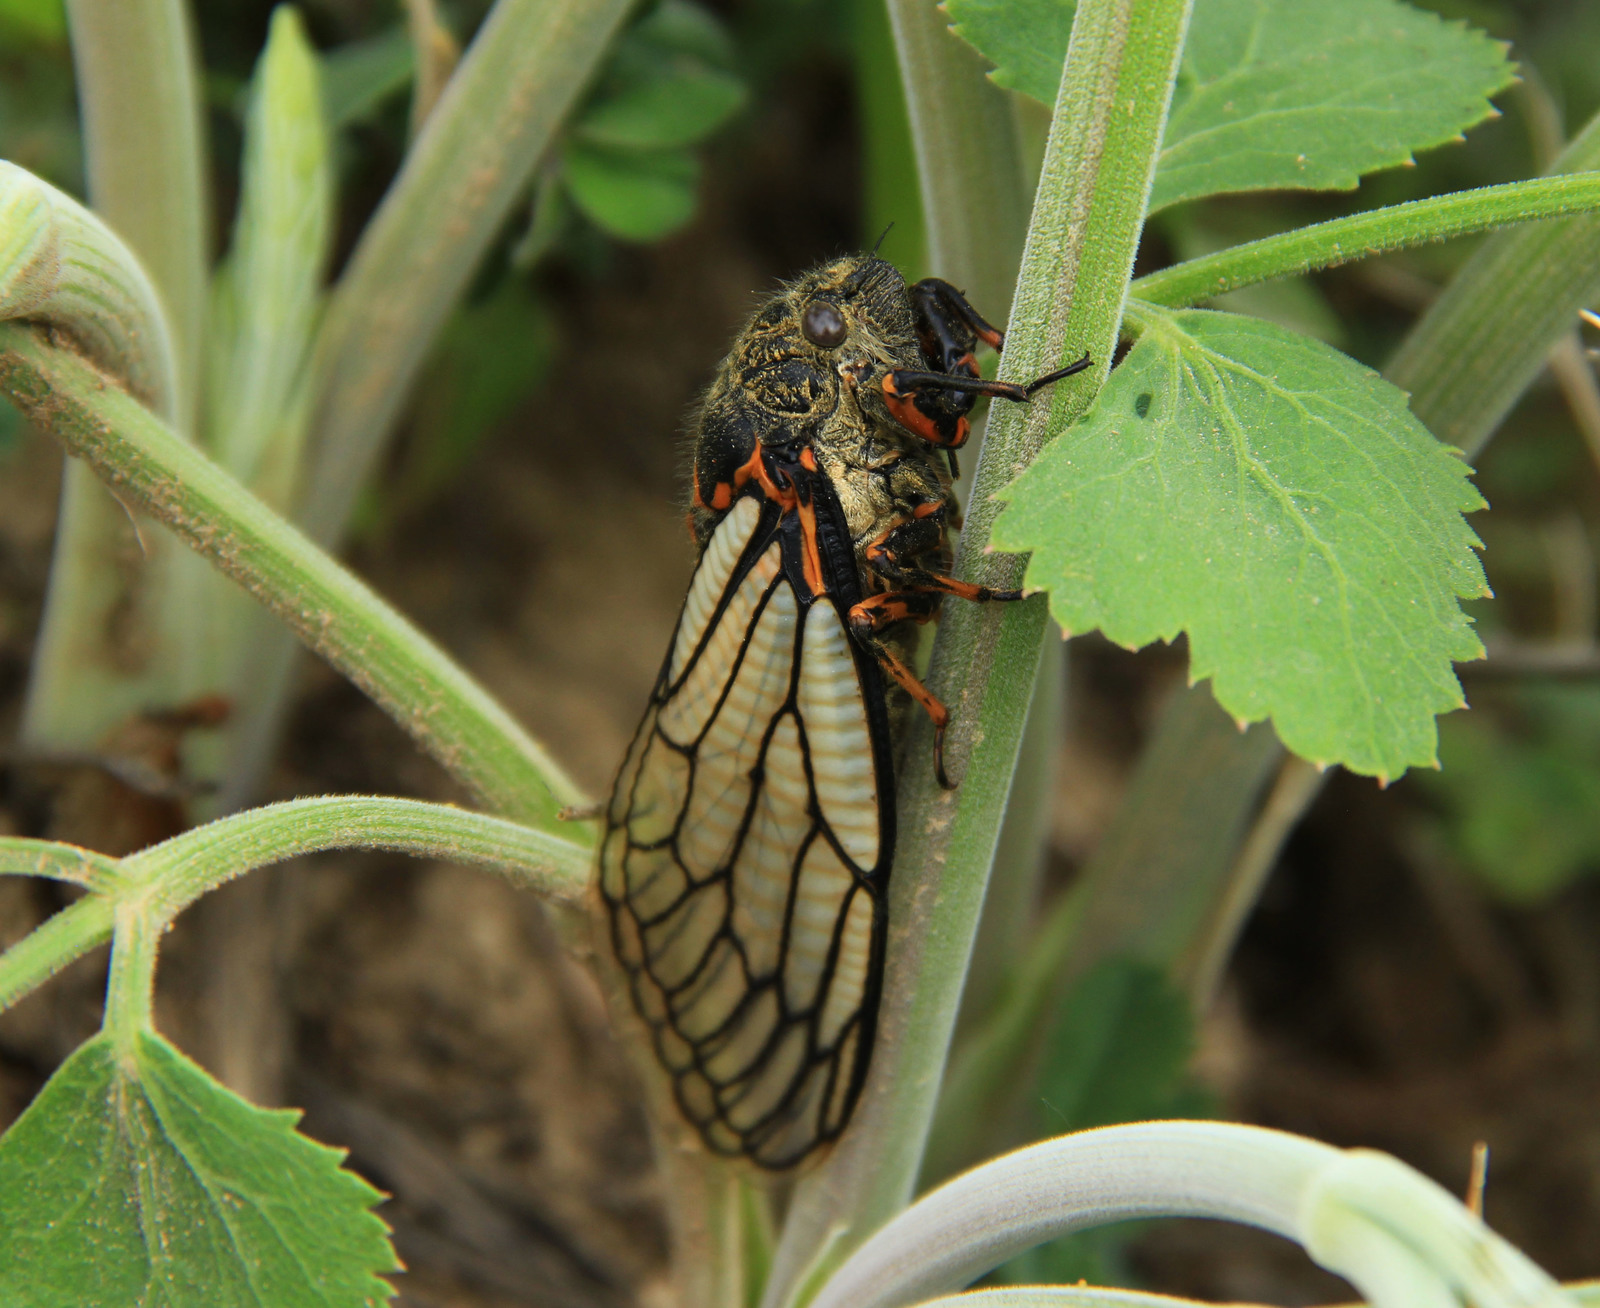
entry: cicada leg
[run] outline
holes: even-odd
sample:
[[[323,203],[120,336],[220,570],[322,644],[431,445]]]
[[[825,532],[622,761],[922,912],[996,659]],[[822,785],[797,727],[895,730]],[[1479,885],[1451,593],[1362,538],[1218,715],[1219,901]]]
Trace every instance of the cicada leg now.
[[[878,661],[886,673],[926,711],[935,728],[934,767],[941,788],[954,789],[944,765],[943,742],[950,715],[948,709],[910,670],[882,634],[886,628],[904,620],[927,622],[936,612],[944,594],[978,602],[1021,600],[1021,590],[999,590],[963,581],[920,565],[916,560],[933,554],[936,558],[944,545],[947,512],[953,500],[920,505],[908,516],[895,522],[868,545],[863,555],[868,566],[895,586],[893,590],[870,596],[850,608],[849,621],[852,634]]]

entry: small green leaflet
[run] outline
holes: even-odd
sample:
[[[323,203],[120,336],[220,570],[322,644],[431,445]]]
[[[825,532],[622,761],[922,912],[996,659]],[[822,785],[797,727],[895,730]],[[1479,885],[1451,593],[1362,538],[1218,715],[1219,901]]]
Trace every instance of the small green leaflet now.
[[[564,155],[564,180],[578,208],[597,225],[622,239],[643,242],[659,239],[681,228],[694,214],[699,176],[699,160],[687,150],[619,151],[573,142]]]
[[[342,1154],[294,1132],[297,1113],[258,1109],[225,1089],[158,1035],[139,1033],[129,1063],[121,1062],[109,1036],[96,1036],[66,1061],[0,1142],[0,1302],[11,1308],[58,1308],[66,1304],[149,1305],[170,1308],[269,1308],[292,1305],[357,1308],[387,1303],[394,1291],[378,1274],[400,1270],[382,1222],[370,1209],[382,1195],[341,1165]]]
[[[1436,760],[1435,714],[1464,706],[1451,663],[1481,657],[1482,650],[1457,600],[1487,593],[1473,533],[1460,515],[1484,507],[1463,461],[1411,416],[1402,392],[1333,348],[1260,320],[1201,309],[1170,313],[1134,302],[1128,313],[1142,334],[1083,421],[1058,437],[1001,497],[1009,502],[993,531],[996,548],[1032,553],[1025,584],[1049,592],[1051,612],[1067,632],[1096,628],[1128,647],[1189,635],[1191,680],[1211,678],[1218,703],[1240,722],[1270,717],[1284,745],[1309,760],[1387,779]]]
[[[1448,142],[1495,112],[1487,98],[1510,85],[1516,73],[1503,45],[1481,32],[1394,0],[1344,0],[1315,4],[1302,0],[1196,0],[1150,203],[1151,211],[1206,195],[1264,189],[1352,189],[1365,173],[1406,163],[1415,152]],[[1037,0],[946,0],[955,30],[995,65],[995,81],[1053,106],[1057,94],[1072,18],[1072,4]]]

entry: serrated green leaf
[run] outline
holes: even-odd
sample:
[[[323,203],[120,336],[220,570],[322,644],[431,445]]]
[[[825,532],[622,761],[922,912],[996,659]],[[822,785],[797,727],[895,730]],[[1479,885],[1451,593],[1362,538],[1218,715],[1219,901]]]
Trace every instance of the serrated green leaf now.
[[[587,107],[573,128],[575,136],[599,145],[629,148],[669,148],[689,145],[704,139],[730,118],[745,102],[745,86],[734,76],[710,68],[679,73],[665,71],[630,83]]]
[[[1487,97],[1509,86],[1516,74],[1502,44],[1473,29],[1395,0],[1341,0],[1335,5],[1296,0],[1197,0],[1150,199],[1151,210],[1207,195],[1264,189],[1352,189],[1363,174],[1407,162],[1414,152],[1445,143],[1494,113]],[[995,65],[995,81],[1053,105],[1072,19],[1072,5],[1044,0],[947,0],[956,30]]]
[[[1009,502],[993,533],[997,548],[1033,552],[1025,583],[1050,592],[1050,611],[1068,632],[1096,628],[1130,648],[1189,633],[1191,679],[1211,678],[1218,703],[1241,722],[1270,717],[1285,746],[1310,760],[1388,779],[1436,759],[1435,715],[1464,704],[1450,663],[1481,657],[1481,648],[1457,599],[1487,593],[1473,533],[1460,515],[1484,507],[1462,459],[1432,437],[1408,411],[1402,391],[1330,347],[1259,320],[1198,309],[1173,314],[1135,305],[1129,313],[1145,330],[1084,421],[1057,438],[1002,497]]]
[[[1530,685],[1517,687],[1485,708],[1441,722],[1441,772],[1419,774],[1417,779],[1443,805],[1451,846],[1460,862],[1497,896],[1511,903],[1530,904],[1544,901],[1579,877],[1600,872],[1600,688],[1590,685]]]
[[[1060,85],[1075,7],[1073,0],[945,0],[942,6],[951,20],[952,29],[994,66],[989,75],[998,85],[1019,92],[1053,108]]]
[[[698,159],[684,151],[620,151],[573,141],[565,152],[563,176],[578,208],[597,225],[622,239],[643,242],[661,239],[682,227],[693,217],[699,173]]]
[[[371,1210],[381,1194],[340,1165],[342,1154],[295,1132],[296,1112],[257,1109],[224,1088],[159,1036],[144,1032],[124,1062],[107,1035],[91,1040],[66,1061],[0,1142],[0,1300],[10,1308],[58,1308],[65,1304],[159,1305],[163,1308],[270,1308],[293,1305],[360,1308],[388,1302],[393,1290],[378,1275],[399,1269],[383,1223]]]

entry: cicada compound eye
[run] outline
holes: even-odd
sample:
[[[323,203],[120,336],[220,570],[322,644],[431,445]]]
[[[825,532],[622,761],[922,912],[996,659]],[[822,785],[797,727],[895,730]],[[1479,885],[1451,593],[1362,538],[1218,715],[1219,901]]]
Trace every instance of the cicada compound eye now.
[[[841,313],[834,305],[822,300],[813,300],[805,308],[802,319],[802,330],[808,341],[825,348],[835,348],[843,343],[848,333],[847,325]]]

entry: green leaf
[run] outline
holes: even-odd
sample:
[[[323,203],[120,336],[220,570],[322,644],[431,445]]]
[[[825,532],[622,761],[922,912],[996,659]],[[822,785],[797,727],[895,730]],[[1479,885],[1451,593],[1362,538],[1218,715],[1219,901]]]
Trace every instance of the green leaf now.
[[[320,56],[323,105],[329,128],[335,130],[370,117],[385,103],[409,85],[414,73],[414,49],[404,24],[397,24],[371,37],[341,45],[325,52]]]
[[[621,151],[573,142],[564,155],[564,178],[578,208],[598,226],[623,239],[640,242],[655,241],[683,227],[694,215],[699,169],[698,160],[686,151]]]
[[[66,14],[63,0],[0,0],[0,32],[11,38],[47,44],[58,44],[65,41],[67,34]]]
[[[1487,98],[1511,84],[1516,73],[1502,44],[1475,30],[1394,0],[1343,0],[1331,5],[1296,0],[1197,0],[1150,200],[1150,210],[1211,194],[1266,189],[1352,189],[1364,173],[1405,163],[1415,152],[1448,142],[1495,112]],[[1036,0],[947,0],[956,31],[996,65],[995,81],[1053,105],[1071,25],[1072,5]]]
[[[639,80],[588,106],[573,128],[576,136],[599,145],[638,148],[668,148],[694,144],[714,132],[745,103],[745,88],[737,78],[714,69],[681,73],[665,72]]]
[[[1286,747],[1317,764],[1337,763],[1385,779],[1436,760],[1435,714],[1464,706],[1450,662],[1481,657],[1481,647],[1456,599],[1487,593],[1473,534],[1460,515],[1484,506],[1458,453],[1434,440],[1408,411],[1402,391],[1330,347],[1259,320],[1199,309],[1168,314],[1132,301],[1129,315],[1145,330],[1084,421],[1057,438],[1002,497],[1010,502],[994,529],[998,548],[1033,552],[1025,583],[1049,591],[1051,612],[1068,632],[1096,628],[1130,648],[1188,631],[1191,680],[1211,679],[1218,702],[1240,722],[1270,717]]]
[[[394,1291],[378,1275],[399,1269],[383,1223],[371,1210],[381,1194],[340,1165],[342,1154],[294,1132],[296,1112],[259,1110],[225,1089],[158,1035],[142,1032],[131,1051],[120,1055],[108,1036],[97,1036],[66,1061],[0,1142],[0,1301],[12,1308],[57,1308],[64,1304],[157,1305],[168,1308],[266,1308],[284,1305],[361,1308],[387,1302]]]
[[[1529,685],[1517,687],[1470,714],[1453,716],[1441,723],[1441,772],[1419,774],[1418,781],[1439,800],[1445,810],[1451,846],[1460,862],[1500,898],[1519,905],[1542,902],[1578,878],[1600,872],[1600,689],[1592,685]]]
[[[734,51],[720,22],[701,6],[682,0],[671,0],[655,7],[621,39],[598,82],[597,90],[576,120],[572,131],[579,138],[602,146],[655,149],[680,147],[699,142],[727,121],[745,102],[745,84],[733,73]]]
[[[951,20],[952,30],[994,65],[989,77],[999,85],[1019,92],[1053,108],[1060,85],[1075,8],[1073,0],[944,0],[943,7]]]

